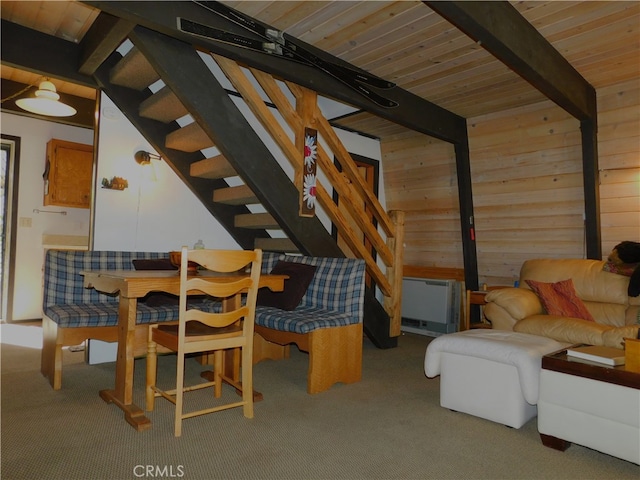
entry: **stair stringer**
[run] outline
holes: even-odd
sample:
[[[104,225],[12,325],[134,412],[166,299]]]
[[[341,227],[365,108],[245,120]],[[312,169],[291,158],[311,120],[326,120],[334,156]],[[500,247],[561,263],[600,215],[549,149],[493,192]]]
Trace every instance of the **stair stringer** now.
[[[237,243],[244,249],[252,249],[256,238],[268,238],[269,234],[265,231],[256,229],[250,230],[234,228],[233,223],[236,215],[250,212],[246,206],[227,205],[213,202],[211,193],[214,189],[228,187],[227,182],[223,180],[203,179],[190,176],[190,164],[206,157],[201,152],[187,153],[165,148],[165,139],[168,134],[180,127],[177,122],[164,123],[138,116],[138,106],[152,94],[147,88],[141,92],[111,84],[109,80],[109,73],[111,69],[123,57],[118,53],[114,53],[94,72],[94,77],[101,90],[105,92],[125,116],[163,158],[164,160],[217,220],[221,223]]]

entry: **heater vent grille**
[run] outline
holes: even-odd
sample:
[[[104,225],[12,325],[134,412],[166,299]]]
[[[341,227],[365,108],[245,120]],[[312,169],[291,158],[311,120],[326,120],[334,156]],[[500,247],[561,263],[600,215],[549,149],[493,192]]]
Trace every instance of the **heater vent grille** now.
[[[402,306],[401,312],[402,316],[401,331],[431,336],[437,336],[447,333],[452,333],[458,330],[460,315],[461,288],[459,282],[452,280],[429,279],[406,277],[403,279]]]

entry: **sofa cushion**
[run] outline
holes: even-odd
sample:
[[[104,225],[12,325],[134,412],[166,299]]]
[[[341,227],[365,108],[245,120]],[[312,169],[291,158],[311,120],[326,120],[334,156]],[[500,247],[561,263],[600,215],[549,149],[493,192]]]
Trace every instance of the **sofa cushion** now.
[[[174,265],[169,258],[160,258],[158,259],[136,259],[132,260],[133,265],[135,270],[176,270],[179,268]]]
[[[159,259],[134,259],[132,262],[134,266],[135,270],[177,270],[179,267],[174,266],[169,258],[161,258]],[[179,305],[179,296],[164,292],[151,292],[138,301],[152,307],[168,305]]]
[[[288,275],[289,278],[284,282],[284,290],[281,292],[274,292],[266,288],[259,289],[257,300],[257,305],[274,307],[280,309],[290,311],[295,309],[299,304],[313,278],[316,271],[316,266],[282,261],[278,261],[270,273],[280,275]]]
[[[603,271],[604,261],[583,259],[532,259],[524,262],[520,274],[520,284],[523,285],[527,279],[550,283],[557,282],[568,278],[572,278],[577,294],[589,308],[591,302],[612,303],[626,306],[631,302],[627,293],[629,278],[621,275],[616,275]],[[633,304],[640,304],[640,297],[638,303]]]
[[[540,314],[544,313],[543,307],[538,296],[533,291],[523,288],[508,287],[489,291],[485,298],[489,304],[499,304],[511,317],[518,320],[526,317],[530,315]]]
[[[304,334],[320,328],[338,327],[358,323],[358,318],[345,313],[304,306],[300,306],[292,311],[285,311],[272,307],[259,306],[256,308],[255,323],[258,325],[280,331]]]
[[[356,323],[362,321],[364,313],[365,264],[363,259],[299,256],[287,255],[283,258],[285,261],[317,266],[317,270],[302,300],[299,308],[303,306],[324,310],[346,313],[356,319]]]
[[[88,327],[115,326],[118,322],[118,315],[119,307],[117,303],[94,303],[90,304],[75,304],[55,305],[46,309],[44,314],[61,327],[75,328],[76,327]],[[178,316],[178,310],[177,306],[168,306],[150,307],[138,302],[136,323],[153,323],[177,320]]]
[[[526,282],[539,297],[546,311],[551,315],[579,318],[590,321],[594,321],[592,316],[578,296],[573,285],[573,282],[571,278],[553,283],[546,283],[527,279]]]
[[[75,304],[55,305],[45,309],[44,314],[61,327],[73,328],[80,327],[90,327],[113,326],[118,324],[119,307],[118,303],[93,303],[91,304]],[[136,315],[136,324],[147,324],[178,320],[179,310],[177,305],[165,305],[151,306],[138,301]],[[220,301],[207,299],[198,300],[197,308],[212,312],[221,311]]]
[[[617,348],[623,348],[623,343],[625,338],[638,338],[638,333],[640,325],[632,325],[621,327],[612,328],[602,333],[602,344],[606,346]]]
[[[572,318],[550,315],[534,315],[518,321],[512,329],[517,332],[547,337],[562,342],[577,343],[581,343],[593,345],[602,345],[602,334],[613,327],[597,323],[576,318]]]

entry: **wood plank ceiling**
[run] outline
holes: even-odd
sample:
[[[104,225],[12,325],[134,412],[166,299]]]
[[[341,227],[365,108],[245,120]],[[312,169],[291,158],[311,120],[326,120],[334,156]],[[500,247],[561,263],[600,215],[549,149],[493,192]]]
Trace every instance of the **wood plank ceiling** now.
[[[469,118],[543,101],[543,95],[423,3],[418,1],[304,1],[228,1],[224,3],[374,74],[394,82],[404,89],[465,118]],[[640,66],[640,1],[518,1],[511,3],[579,72],[596,89],[637,77]],[[0,5],[2,18],[74,42],[80,42],[99,12],[80,2],[3,1]],[[381,138],[404,132],[405,128],[367,113],[355,113],[334,123]],[[2,66],[2,77],[25,83],[37,81],[38,75]],[[58,84],[59,91],[87,97],[92,90],[68,84]]]

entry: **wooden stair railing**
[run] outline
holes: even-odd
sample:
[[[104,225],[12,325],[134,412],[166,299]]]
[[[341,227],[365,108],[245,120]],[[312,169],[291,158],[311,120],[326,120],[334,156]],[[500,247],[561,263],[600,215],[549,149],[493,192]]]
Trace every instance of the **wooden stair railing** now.
[[[293,142],[245,73],[235,61],[215,54],[210,54],[258,119],[280,148],[294,169],[297,185],[301,185],[303,168],[304,128],[309,127],[315,129],[334,154],[342,170],[338,169],[320,142],[316,142],[318,166],[343,201],[344,209],[338,207],[330,194],[320,181],[316,179],[316,191],[317,199],[351,250],[360,258],[365,260],[367,271],[385,297],[384,306],[391,319],[390,336],[400,335],[400,319],[402,266],[402,245],[404,218],[400,211],[390,216],[384,210],[377,198],[358,173],[356,164],[317,105],[317,97],[315,92],[289,82],[284,82],[295,98],[295,108],[271,75],[254,69],[248,69],[295,134]],[[386,272],[381,269],[375,257],[366,247],[363,238],[367,240],[386,267]],[[358,227],[357,232],[353,227],[353,222]],[[376,225],[382,229],[383,236]]]

